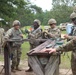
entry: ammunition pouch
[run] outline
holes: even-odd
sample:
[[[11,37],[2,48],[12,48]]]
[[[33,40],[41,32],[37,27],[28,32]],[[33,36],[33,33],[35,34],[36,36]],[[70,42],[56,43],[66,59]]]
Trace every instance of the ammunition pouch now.
[[[21,46],[22,43],[20,42],[13,42],[12,45],[14,47]]]

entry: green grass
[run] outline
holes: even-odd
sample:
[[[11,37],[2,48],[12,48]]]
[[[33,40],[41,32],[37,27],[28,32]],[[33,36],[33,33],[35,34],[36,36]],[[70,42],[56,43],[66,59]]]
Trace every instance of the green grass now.
[[[61,61],[60,68],[66,68],[66,69],[71,67],[71,52],[65,52],[65,55],[64,52],[61,56]]]
[[[0,61],[3,61],[4,60],[4,56],[2,55],[0,55]]]
[[[66,34],[66,31],[61,31],[62,34]]]
[[[27,52],[28,52],[30,47],[28,42],[26,42],[22,44],[22,54],[21,59],[23,60],[27,58]]]

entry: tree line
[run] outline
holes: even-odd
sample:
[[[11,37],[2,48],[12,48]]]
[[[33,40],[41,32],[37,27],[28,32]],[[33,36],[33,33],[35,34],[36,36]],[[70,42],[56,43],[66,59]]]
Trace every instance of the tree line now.
[[[16,18],[17,19],[21,22],[22,26],[26,26],[31,25],[33,24],[33,20],[35,19],[39,19],[40,20],[42,25],[47,25],[48,24],[48,20],[51,18],[55,18],[57,20],[58,26],[60,23],[69,22],[70,22],[70,15],[73,11],[74,10],[73,7],[75,6],[76,2],[76,0],[52,0],[52,9],[49,11],[45,10],[47,11],[43,11],[42,8],[38,7],[39,6],[34,5],[29,1],[31,0],[0,0],[0,19],[3,19],[3,21],[0,21],[0,26],[5,27],[7,27],[8,24],[9,28],[12,24],[12,20],[13,22]]]

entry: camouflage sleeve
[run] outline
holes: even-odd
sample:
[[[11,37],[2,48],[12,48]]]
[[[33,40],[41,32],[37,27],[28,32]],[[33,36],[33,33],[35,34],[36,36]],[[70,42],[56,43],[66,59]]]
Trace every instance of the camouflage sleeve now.
[[[69,36],[68,40],[69,38],[70,40],[75,38],[76,36]]]
[[[61,37],[61,30],[60,32],[59,28],[55,34],[52,34],[52,37],[56,38],[57,37]]]
[[[41,37],[42,32],[40,31],[42,30],[38,30],[36,34],[35,33],[35,38],[37,38]]]
[[[9,39],[8,38],[12,35],[12,29],[9,29],[5,34],[5,38]]]
[[[61,37],[61,31],[58,29],[54,34],[50,33],[48,33],[49,36],[53,38],[56,38]]]
[[[29,36],[30,34],[30,38],[36,38],[36,39],[40,37],[41,37],[42,32],[43,31],[39,30],[34,34],[30,33]]]
[[[58,48],[55,50],[60,51],[64,52],[62,51],[66,52],[74,50],[76,50],[76,38],[74,38],[74,39],[70,41],[65,44],[63,44],[63,45],[58,47]]]

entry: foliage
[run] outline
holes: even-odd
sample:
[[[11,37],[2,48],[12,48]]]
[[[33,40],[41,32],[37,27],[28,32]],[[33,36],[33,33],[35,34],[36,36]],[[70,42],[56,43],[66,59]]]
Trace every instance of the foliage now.
[[[12,18],[16,13],[15,11],[16,11],[18,7],[22,8],[22,6],[23,8],[26,3],[24,0],[0,0],[0,17],[4,19],[8,20],[8,18]]]
[[[70,15],[73,11],[73,7],[75,4],[75,2],[76,0],[52,0],[53,2],[52,3],[53,7],[50,11],[46,11],[39,14],[38,12],[35,16],[35,17],[41,20],[41,21],[43,25],[47,25],[48,24],[48,20],[51,18],[55,18],[57,20],[58,26],[60,23],[69,22],[70,22]]]
[[[35,19],[39,19],[41,21],[42,25],[47,25],[48,24],[48,20],[51,18],[55,18],[57,20],[58,26],[60,23],[69,22],[70,22],[70,16],[69,18],[70,15],[73,11],[73,6],[75,5],[76,1],[76,0],[52,0],[52,4],[53,6],[51,10],[49,11],[45,10],[47,11],[43,11],[42,8],[38,7],[39,6],[34,5],[29,1],[31,0],[0,0],[1,7],[0,8],[0,17],[4,19],[5,21],[9,22],[9,26],[13,25],[12,24],[12,21],[16,19],[17,19],[21,22],[22,26],[26,26],[31,25],[33,24],[33,20]]]

